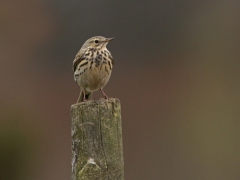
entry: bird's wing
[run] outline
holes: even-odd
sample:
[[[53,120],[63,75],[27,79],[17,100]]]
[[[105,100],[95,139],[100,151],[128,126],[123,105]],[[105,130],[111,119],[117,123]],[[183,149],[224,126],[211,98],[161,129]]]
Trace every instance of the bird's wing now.
[[[81,63],[81,62],[83,59],[85,51],[80,50],[77,54],[73,62],[73,68],[72,66],[74,73],[79,63]]]
[[[76,56],[73,62],[74,77],[75,81],[77,81],[77,77],[83,73],[87,67],[88,65],[88,59],[87,61],[85,55],[84,57],[85,51],[81,52],[81,50]]]

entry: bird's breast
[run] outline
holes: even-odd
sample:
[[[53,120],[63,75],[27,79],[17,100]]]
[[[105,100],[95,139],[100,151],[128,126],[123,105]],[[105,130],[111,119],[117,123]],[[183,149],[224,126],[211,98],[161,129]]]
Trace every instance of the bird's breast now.
[[[97,49],[86,52],[84,58],[84,62],[80,63],[77,69],[79,71],[78,76],[76,80],[79,85],[80,86],[84,88],[89,92],[98,90],[98,89],[102,88],[106,85],[110,78],[112,69],[112,65],[108,57],[109,53],[105,50],[95,50]]]

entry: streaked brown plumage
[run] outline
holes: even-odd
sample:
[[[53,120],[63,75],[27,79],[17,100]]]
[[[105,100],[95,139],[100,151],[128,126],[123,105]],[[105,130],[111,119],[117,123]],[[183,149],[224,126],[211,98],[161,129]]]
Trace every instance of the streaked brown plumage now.
[[[105,98],[108,96],[102,90],[109,80],[112,70],[114,61],[113,60],[111,53],[107,50],[106,46],[109,41],[113,40],[113,38],[107,38],[100,36],[96,36],[87,40],[83,45],[80,50],[77,54],[73,62],[74,79],[80,87],[80,94],[77,103],[87,100],[91,99],[92,95],[92,91],[101,90]]]

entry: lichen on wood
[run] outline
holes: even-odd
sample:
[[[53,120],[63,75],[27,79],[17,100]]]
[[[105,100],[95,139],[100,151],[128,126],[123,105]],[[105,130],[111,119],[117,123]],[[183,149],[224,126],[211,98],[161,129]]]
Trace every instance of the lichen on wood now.
[[[71,132],[72,138],[72,176],[71,180],[124,180],[123,159],[122,136],[121,108],[119,99],[111,98],[109,99],[95,100],[83,102],[76,104],[72,105],[71,109],[72,121],[72,128]]]

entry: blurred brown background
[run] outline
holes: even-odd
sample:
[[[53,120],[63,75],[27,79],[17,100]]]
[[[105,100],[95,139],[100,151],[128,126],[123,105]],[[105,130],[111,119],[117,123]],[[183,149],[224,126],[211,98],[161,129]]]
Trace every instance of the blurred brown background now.
[[[122,106],[123,134],[125,166],[125,180],[240,180],[240,73],[239,69],[240,45],[240,1],[225,0],[213,1],[152,0],[148,1],[128,0],[117,1],[107,0],[80,0],[51,0],[13,1],[1,0],[0,5],[0,164],[0,180],[70,180],[71,168],[70,106],[76,102],[79,92],[79,88],[73,79],[72,62],[81,45],[89,38],[96,35],[116,38],[108,46],[115,60],[115,65],[111,79],[105,88],[105,92],[110,96],[120,98]],[[95,93],[95,97],[101,97],[101,93]]]

